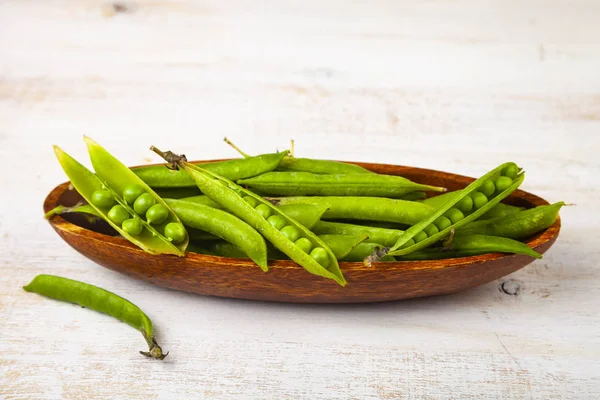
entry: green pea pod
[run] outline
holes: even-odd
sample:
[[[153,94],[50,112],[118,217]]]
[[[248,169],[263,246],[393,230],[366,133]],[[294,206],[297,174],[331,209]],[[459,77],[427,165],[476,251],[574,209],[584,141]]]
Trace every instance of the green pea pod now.
[[[292,204],[286,205],[279,206],[280,210],[306,227],[306,228],[311,229],[321,218],[327,210],[327,206],[322,206],[310,204]],[[204,205],[210,207],[221,209],[223,209],[223,207],[209,198],[209,197],[205,195],[197,196],[182,198],[182,200]]]
[[[53,299],[76,304],[113,317],[127,324],[141,332],[149,347],[149,352],[140,351],[142,355],[163,360],[169,353],[163,354],[153,335],[153,326],[149,317],[138,307],[129,301],[113,293],[89,284],[53,275],[38,275],[23,289],[28,292],[36,293]]]
[[[357,246],[364,242],[369,238],[367,234],[351,235],[325,234],[327,235],[318,235],[319,238],[329,246],[335,255],[338,260],[344,259],[347,255],[351,253]]]
[[[520,172],[514,180],[503,175],[503,170],[518,168],[515,163],[509,162],[499,166],[475,181],[461,191],[459,195],[454,196],[443,206],[437,209],[433,214],[407,229],[390,250],[389,255],[396,256],[405,255],[429,246],[449,236],[451,232],[457,230],[462,226],[475,220],[516,190],[524,180],[524,173]],[[493,192],[491,200],[477,190],[489,181],[496,179],[500,180],[500,177],[505,177],[510,181],[503,190]],[[458,210],[454,214],[460,214],[452,223],[440,229],[436,227],[431,235],[426,233],[426,228],[433,226],[437,219],[446,215],[448,219],[453,219],[451,214],[445,214],[451,210]],[[471,200],[471,208],[466,217],[458,209],[462,201],[468,196]],[[475,201],[471,195],[476,192],[485,198],[485,204],[474,205]],[[424,233],[422,239],[416,236]],[[370,260],[365,260],[367,265]],[[410,240],[417,243],[409,243]]]
[[[277,170],[308,172],[318,174],[374,174],[374,172],[354,164],[343,162],[327,160],[321,160],[305,158],[296,158],[291,155],[286,155],[278,165]],[[228,139],[224,137],[224,141],[245,158],[253,158],[243,151]],[[235,180],[230,178],[228,179]]]
[[[64,171],[70,180],[73,186],[90,205],[95,209],[96,213],[106,221],[120,234],[134,244],[151,254],[172,254],[180,256],[185,256],[184,252],[188,239],[177,245],[173,243],[149,224],[142,220],[144,228],[139,235],[134,236],[124,231],[121,226],[111,220],[108,216],[109,210],[93,204],[92,199],[93,193],[99,190],[107,190],[111,192],[118,204],[124,207],[129,213],[132,218],[135,218],[135,214],[121,197],[119,193],[114,190],[105,182],[57,146],[54,146],[56,156]]]
[[[454,258],[478,255],[490,253],[508,253],[528,255],[537,259],[542,259],[541,255],[522,242],[507,238],[475,234],[455,236],[450,249],[440,248],[429,248],[420,250],[413,253],[402,256],[395,256],[398,261],[412,260],[430,260]]]
[[[231,214],[221,210],[194,203],[181,200],[169,199],[165,199],[165,201],[177,215],[185,226],[190,227],[204,231],[223,239],[237,246],[251,259],[265,271],[268,271],[267,262],[267,248],[264,238],[253,228],[242,220]]]
[[[288,150],[283,152],[261,155],[244,159],[237,159],[220,162],[198,164],[204,169],[221,176],[234,181],[255,176],[267,172],[274,170],[288,153]],[[195,182],[182,170],[171,170],[163,166],[147,166],[132,169],[133,172],[151,187],[156,188],[175,188],[196,187]]]
[[[328,220],[350,219],[357,220],[369,220],[389,222],[412,225],[417,223],[435,212],[435,208],[425,204],[410,201],[375,197],[331,196],[326,197],[310,196],[305,197],[300,196],[296,197],[283,197],[270,199],[270,201],[277,205],[299,204],[304,203],[313,204],[329,208],[324,214],[322,218]]]
[[[319,221],[312,227],[312,231],[320,235],[359,235],[364,234],[368,236],[365,242],[377,243],[387,247],[393,246],[397,240],[405,231],[400,230],[366,226],[353,224],[325,221]]]
[[[494,219],[473,222],[464,226],[462,229],[457,232],[457,235],[467,235],[478,234],[504,237],[514,239],[522,239],[527,238],[551,226],[556,220],[560,210],[565,204],[564,202],[560,202],[550,205],[540,206],[514,214]]]
[[[150,148],[167,161],[174,164],[186,171],[196,183],[202,192],[221,205],[228,211],[246,222],[258,231],[277,248],[312,274],[335,280],[338,284],[345,286],[346,282],[334,254],[323,241],[301,224],[261,197],[227,179],[187,162],[184,157],[178,156],[170,152],[164,153],[155,148]],[[295,242],[303,237],[309,240],[313,250],[310,255],[298,247]],[[279,230],[266,219],[276,215],[278,219],[283,219],[285,226]]]
[[[498,203],[479,218],[478,220],[489,219],[512,214],[517,213],[525,209],[522,207],[517,207],[502,203]],[[443,206],[450,200],[455,196],[459,196],[461,194],[461,190],[446,193],[436,196],[428,198],[422,201],[422,203],[429,205],[435,208],[438,208]]]
[[[346,174],[334,175],[316,174],[305,172],[268,172],[252,178],[237,180],[238,185],[249,186],[269,195],[276,196],[305,196],[309,195],[320,196],[364,196],[397,198],[415,191],[429,191],[444,192],[445,188],[428,185],[418,184],[400,176],[375,174]]]

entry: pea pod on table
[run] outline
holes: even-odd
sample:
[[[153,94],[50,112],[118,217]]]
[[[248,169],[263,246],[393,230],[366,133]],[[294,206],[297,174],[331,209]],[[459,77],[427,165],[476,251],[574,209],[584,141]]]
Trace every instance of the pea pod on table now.
[[[407,229],[390,250],[389,255],[396,256],[406,255],[429,246],[448,237],[452,232],[476,219],[509,195],[520,186],[524,179],[524,174],[516,164],[510,162],[501,165],[475,181],[459,192],[456,196],[452,196],[444,206],[440,207],[431,215]],[[372,259],[366,258],[365,263],[369,263]],[[491,193],[489,197],[482,192]],[[514,180],[509,175],[513,176],[515,169]]]
[[[151,149],[162,157],[168,162],[186,171],[196,183],[202,192],[221,205],[228,211],[246,222],[259,232],[277,248],[308,271],[316,275],[335,280],[339,284],[345,287],[346,281],[339,267],[336,257],[323,241],[301,224],[291,218],[269,202],[252,192],[241,187],[229,180],[187,162],[183,156],[178,156],[171,152],[164,153],[152,146]],[[296,243],[304,239],[310,240],[310,250],[306,247],[300,248]],[[279,223],[282,218],[285,226],[279,229]]]
[[[101,169],[102,173],[95,174],[55,145],[54,149],[58,160],[74,187],[96,212],[120,234],[134,244],[152,254],[172,254],[180,256],[184,256],[188,240],[187,234],[181,223],[158,196],[154,195],[152,191],[136,177],[134,181],[127,181],[127,175],[120,175],[122,168],[128,169],[118,162],[110,162],[111,169],[107,170]],[[145,193],[146,203],[154,201],[154,204],[144,204],[147,213],[151,205],[162,204],[167,208],[167,217],[162,223],[153,225],[142,219],[122,197],[124,189],[132,189],[142,197]],[[111,182],[118,181],[118,188],[114,188],[106,181],[100,178],[111,174],[121,176],[110,178]],[[98,148],[94,143],[94,154]],[[99,155],[95,155],[97,164]],[[133,225],[129,222],[124,221],[134,221]],[[128,229],[129,225],[134,229]]]
[[[142,355],[162,360],[169,354],[163,353],[161,348],[157,343],[153,335],[153,326],[149,317],[138,307],[129,301],[111,292],[89,284],[53,275],[38,275],[23,289],[29,292],[33,292],[51,298],[79,305],[113,317],[133,327],[141,332],[149,347],[149,351],[140,351]]]
[[[237,180],[238,185],[248,186],[259,190],[267,195],[276,196],[361,196],[397,198],[416,191],[426,191],[445,192],[445,188],[430,185],[418,184],[400,176],[375,174],[319,174],[293,171],[295,172],[268,172],[252,178]]]
[[[287,151],[277,153],[265,154],[253,157],[242,159],[237,159],[220,162],[207,163],[197,164],[204,169],[231,180],[237,180],[251,177],[274,170],[288,153]],[[188,174],[181,170],[171,170],[163,166],[146,166],[132,169],[132,171],[152,188],[185,188],[189,187],[196,188],[195,182],[190,178]]]

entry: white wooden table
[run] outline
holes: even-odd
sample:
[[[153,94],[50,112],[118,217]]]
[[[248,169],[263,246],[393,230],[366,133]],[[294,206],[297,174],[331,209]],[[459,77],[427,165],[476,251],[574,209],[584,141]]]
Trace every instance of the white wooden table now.
[[[541,2],[529,1],[314,1],[141,1],[116,7],[97,1],[38,1],[6,0],[0,3],[0,244],[0,399],[258,398],[277,399],[588,399],[600,398],[600,290],[598,237],[600,188],[600,2],[594,0]],[[295,138],[299,156],[415,165],[476,176],[509,159],[527,168],[525,188],[551,201],[564,200],[577,205],[562,210],[563,228],[556,245],[539,261],[506,278],[460,294],[377,305],[329,306],[273,304],[202,297],[157,288],[104,269],[66,246],[42,218],[41,205],[46,194],[65,177],[53,155],[51,144],[57,143],[80,160],[87,160],[82,134],[93,137],[129,165],[158,161],[148,150],[149,145],[181,151],[196,159],[233,157],[237,154],[221,141],[227,135],[250,154],[285,148]],[[86,281],[116,292],[134,301],[155,320],[161,345],[172,353],[163,363],[144,358],[136,352],[145,347],[141,336],[129,327],[105,316],[24,292],[21,287],[39,273],[51,273]],[[517,296],[505,295],[498,287],[509,278],[521,286]]]

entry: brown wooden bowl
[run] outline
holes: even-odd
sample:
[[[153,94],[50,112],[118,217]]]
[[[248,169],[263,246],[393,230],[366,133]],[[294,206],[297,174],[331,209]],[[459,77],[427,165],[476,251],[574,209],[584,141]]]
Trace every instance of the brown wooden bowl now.
[[[333,281],[310,274],[292,261],[269,261],[269,271],[265,273],[249,260],[229,258],[190,253],[183,257],[168,255],[150,255],[123,238],[110,235],[112,228],[102,222],[91,225],[81,216],[73,213],[52,217],[49,222],[62,239],[83,255],[103,266],[162,287],[198,294],[234,298],[268,301],[310,303],[355,303],[378,302],[453,293],[487,283],[516,271],[535,260],[529,256],[494,253],[460,258],[428,261],[379,262],[368,268],[359,262],[341,262],[340,266],[348,282],[344,288]],[[450,191],[463,188],[475,179],[464,176],[420,168],[368,163],[355,163],[378,173],[401,175],[416,182],[445,187]],[[71,206],[82,199],[77,192],[70,189],[68,181],[53,189],[44,201],[44,213],[59,205]],[[560,218],[551,227],[525,242],[539,253],[545,253],[557,239],[560,229]],[[531,207],[549,204],[544,199],[518,189],[504,202],[518,206]]]

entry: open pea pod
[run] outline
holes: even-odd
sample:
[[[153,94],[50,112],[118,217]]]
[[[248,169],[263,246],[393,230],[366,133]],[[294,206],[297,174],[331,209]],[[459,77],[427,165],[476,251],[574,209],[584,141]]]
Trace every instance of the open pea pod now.
[[[57,146],[54,149],[59,162],[74,188],[78,191],[94,210],[96,215],[100,216],[105,220],[120,234],[134,244],[151,254],[171,254],[182,256],[188,239],[177,245],[158,232],[149,224],[145,222],[130,209],[118,193],[96,175]],[[135,234],[128,233],[121,225],[109,217],[112,209],[118,206],[123,215],[123,220],[131,219],[135,221],[141,226],[141,230]],[[93,197],[95,192],[109,193],[113,203],[107,206],[99,206],[94,204]]]
[[[448,237],[454,231],[484,214],[518,188],[524,179],[524,174],[515,163],[509,162],[503,164],[492,170],[469,185],[450,198],[444,205],[440,207],[432,214],[406,230],[387,254],[394,256],[406,255],[429,246]],[[365,259],[365,264],[369,263],[370,259]]]
[[[143,181],[127,167],[97,143],[85,135],[84,140],[88,149],[89,156],[97,176],[106,186],[112,190],[117,202],[127,210],[133,218],[139,218],[143,226],[143,231],[147,231],[167,246],[162,246],[170,249],[169,253],[183,256],[189,240],[187,233],[180,220],[163,199],[159,196]],[[91,198],[90,204],[97,206]],[[172,235],[174,229],[179,233]],[[112,215],[108,214],[109,220]],[[174,236],[178,237],[174,241]],[[166,252],[161,249],[161,253]]]
[[[335,256],[329,247],[313,233],[297,221],[272,204],[261,197],[227,179],[187,162],[183,156],[179,156],[171,152],[163,152],[151,146],[151,149],[169,162],[185,170],[196,183],[201,191],[228,211],[243,220],[259,232],[279,250],[284,253],[310,273],[333,280],[342,286],[346,286],[346,281]]]

